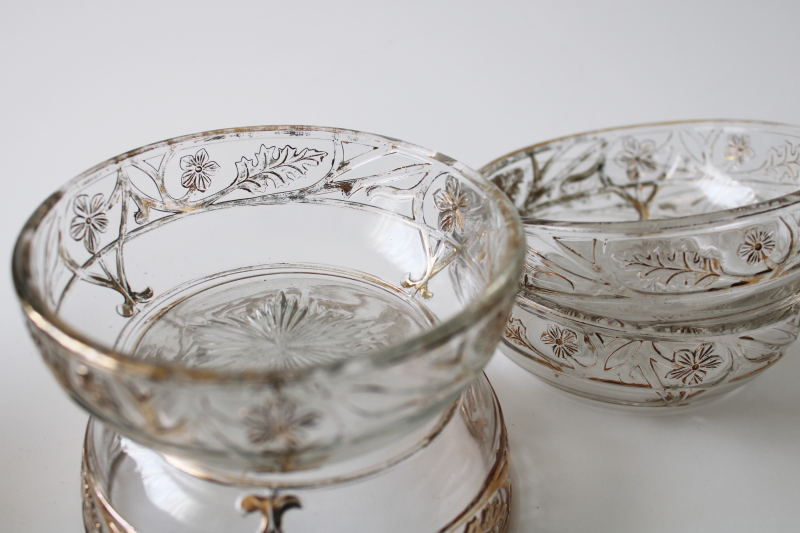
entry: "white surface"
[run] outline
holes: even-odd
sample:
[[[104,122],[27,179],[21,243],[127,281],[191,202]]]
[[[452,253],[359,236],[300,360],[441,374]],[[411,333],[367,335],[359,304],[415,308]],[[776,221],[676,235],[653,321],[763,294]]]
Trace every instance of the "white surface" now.
[[[800,1],[718,2],[681,0],[668,2],[314,2],[0,2],[0,148],[4,205],[0,215],[0,247],[8,255],[23,220],[60,184],[99,161],[143,144],[186,133],[223,127],[262,124],[308,124],[343,127],[384,134],[436,149],[476,168],[509,151],[548,138],[597,128],[634,123],[697,118],[743,118],[800,124],[797,22],[800,18]],[[796,351],[740,393],[708,407],[671,416],[622,413],[551,390],[498,355],[488,371],[504,405],[511,437],[515,486],[512,532],[779,532],[800,530],[800,361]],[[0,284],[0,333],[4,342],[0,390],[0,532],[81,532],[79,458],[85,415],[68,400],[45,369],[24,330],[8,274]]]

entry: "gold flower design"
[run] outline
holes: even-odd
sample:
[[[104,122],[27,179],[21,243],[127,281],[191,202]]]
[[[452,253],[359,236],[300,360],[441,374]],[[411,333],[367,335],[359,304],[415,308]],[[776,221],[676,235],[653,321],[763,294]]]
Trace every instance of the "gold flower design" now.
[[[209,155],[205,149],[201,149],[193,156],[185,156],[180,159],[180,167],[184,172],[181,178],[181,183],[183,187],[190,189],[195,189],[201,192],[206,191],[211,183],[211,177],[219,171],[219,165],[215,162],[209,160]]]
[[[654,141],[650,140],[644,140],[641,143],[632,137],[627,137],[622,141],[623,149],[616,157],[615,162],[626,169],[626,174],[629,180],[634,181],[638,181],[641,177],[643,172],[652,172],[656,170],[657,166],[653,158],[656,147]]]
[[[764,261],[776,249],[776,244],[772,232],[761,229],[755,228],[747,231],[743,237],[743,241],[738,248],[738,255],[744,259],[749,264],[756,264]]]
[[[73,218],[70,227],[70,235],[74,240],[78,241],[82,240],[85,247],[92,255],[96,252],[99,242],[98,233],[103,233],[107,230],[109,221],[107,216],[104,211],[104,198],[103,194],[95,194],[90,201],[88,195],[83,194],[76,197],[74,202],[73,209],[76,216]]]
[[[444,190],[440,189],[435,192],[434,197],[434,203],[436,207],[440,212],[438,220],[439,227],[444,231],[449,232],[455,231],[462,232],[465,227],[465,222],[466,214],[474,208],[477,202],[476,194],[468,188],[462,189],[460,182],[453,177],[448,175],[446,181]]]
[[[734,162],[738,165],[743,163],[747,158],[751,158],[755,155],[754,152],[750,146],[750,138],[746,135],[730,135],[728,139],[728,146],[724,156],[726,160]]]
[[[552,324],[548,326],[547,331],[543,332],[541,336],[541,340],[552,348],[553,353],[559,358],[565,358],[574,354],[578,351],[577,338],[576,333],[568,329],[562,329]]]
[[[699,347],[692,351],[687,349],[679,350],[674,353],[674,361],[676,368],[670,371],[666,376],[667,379],[677,379],[688,385],[700,384],[705,378],[707,372],[720,366],[723,361],[721,357],[713,353],[713,345],[710,343],[703,343]]]

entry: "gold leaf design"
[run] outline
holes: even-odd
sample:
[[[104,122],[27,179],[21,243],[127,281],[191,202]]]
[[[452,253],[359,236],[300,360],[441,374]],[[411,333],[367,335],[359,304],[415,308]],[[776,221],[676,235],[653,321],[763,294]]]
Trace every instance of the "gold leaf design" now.
[[[797,180],[800,175],[800,146],[794,146],[787,140],[784,146],[773,148],[771,153],[767,162],[767,171],[777,175],[780,180],[786,179]]]
[[[309,167],[318,166],[328,153],[306,147],[300,151],[293,147],[288,145],[282,148],[261,146],[260,150],[251,161],[243,157],[240,161],[236,163],[237,173],[236,183],[238,187],[253,193],[262,193],[272,188],[279,188],[305,175]]]
[[[633,253],[631,259],[621,261],[624,268],[638,270],[641,278],[651,280],[656,283],[665,286],[673,285],[686,286],[703,286],[714,282],[724,274],[719,258],[705,256],[696,251],[684,250],[671,250],[666,252],[653,251],[646,253]]]

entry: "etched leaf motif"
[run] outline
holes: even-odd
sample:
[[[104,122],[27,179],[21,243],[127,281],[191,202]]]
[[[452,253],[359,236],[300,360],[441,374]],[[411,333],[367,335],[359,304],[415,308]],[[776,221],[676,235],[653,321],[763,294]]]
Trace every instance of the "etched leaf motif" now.
[[[639,340],[630,340],[615,349],[610,353],[605,362],[604,370],[608,371],[616,368],[626,363],[632,359],[638,354],[641,347],[642,347],[643,341]]]
[[[505,337],[515,343],[521,346],[529,347],[530,345],[529,341],[527,341],[527,334],[526,327],[519,318],[510,318],[506,325]]]
[[[652,251],[646,253],[634,252],[631,258],[622,261],[624,268],[637,271],[641,279],[651,281],[663,286],[704,286],[712,283],[724,274],[719,259],[705,256],[696,251],[678,250],[671,250],[666,252]]]
[[[800,146],[794,146],[787,140],[785,146],[773,148],[767,163],[767,171],[776,175],[780,179],[789,179],[796,180],[800,175]]]
[[[507,195],[515,204],[518,202],[519,198],[518,198],[524,178],[524,171],[520,168],[515,168],[510,171],[499,173],[492,177],[491,181]]]
[[[288,145],[283,148],[273,147],[267,148],[263,143],[260,150],[251,161],[244,157],[236,163],[237,173],[236,183],[238,187],[253,193],[263,193],[270,189],[279,188],[305,175],[309,167],[318,166],[328,153],[306,147],[300,151],[293,147]]]

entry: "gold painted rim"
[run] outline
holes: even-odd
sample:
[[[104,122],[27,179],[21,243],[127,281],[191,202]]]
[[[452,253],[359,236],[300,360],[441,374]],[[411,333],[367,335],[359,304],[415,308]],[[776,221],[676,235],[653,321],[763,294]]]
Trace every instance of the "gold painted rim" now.
[[[367,363],[374,366],[390,363],[394,364],[424,355],[430,349],[448,342],[452,337],[470,328],[488,312],[516,292],[525,252],[525,240],[520,217],[513,205],[500,190],[474,170],[443,154],[389,137],[346,129],[295,125],[257,126],[214,130],[182,136],[140,147],[102,162],[69,181],[40,205],[24,225],[16,241],[12,256],[12,273],[14,285],[24,313],[33,325],[82,362],[107,371],[138,375],[156,380],[177,379],[200,382],[282,382],[299,379],[320,371],[335,373]],[[106,167],[117,164],[136,155],[175,144],[223,136],[239,136],[252,133],[281,132],[288,134],[299,131],[355,136],[363,139],[389,143],[425,157],[437,160],[467,179],[495,203],[507,226],[512,229],[504,246],[504,255],[497,278],[476,298],[455,315],[418,335],[395,345],[348,359],[293,371],[262,371],[202,370],[161,362],[148,362],[136,359],[101,343],[72,328],[51,311],[29,282],[34,277],[29,260],[33,237],[44,218],[73,185]]]
[[[617,235],[644,234],[651,235],[689,228],[717,226],[776,210],[800,203],[800,190],[786,195],[736,208],[716,211],[709,213],[670,218],[639,221],[613,222],[575,222],[541,219],[534,217],[521,217],[527,231],[530,227],[578,231],[602,231],[613,237]],[[567,140],[605,133],[633,131],[659,127],[709,125],[753,127],[758,126],[794,130],[800,138],[800,126],[767,121],[728,119],[698,119],[645,123],[597,129],[542,141],[510,152],[495,159],[481,167],[478,172],[488,179],[488,175],[504,167],[505,162],[528,151]]]

